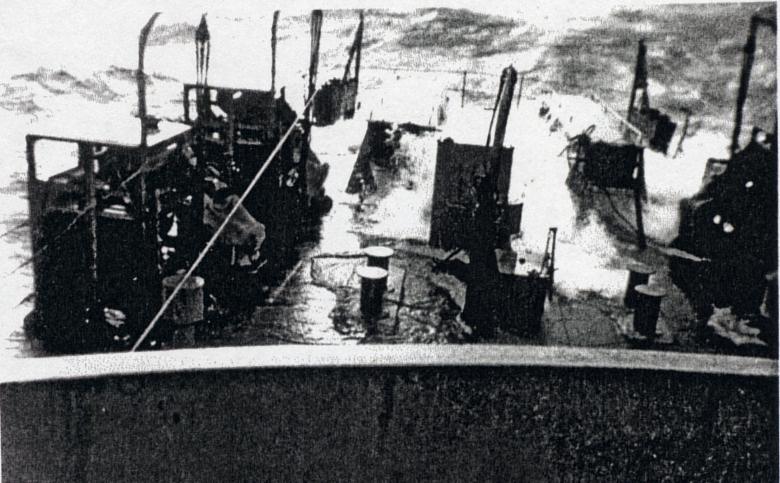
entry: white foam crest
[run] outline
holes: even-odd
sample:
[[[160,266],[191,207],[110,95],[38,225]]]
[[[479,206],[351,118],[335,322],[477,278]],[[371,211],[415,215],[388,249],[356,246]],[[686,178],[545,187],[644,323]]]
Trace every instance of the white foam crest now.
[[[390,237],[425,241],[429,239],[436,156],[436,147],[435,138],[429,135],[418,138],[407,134],[401,141],[401,147],[394,156],[400,159],[406,159],[407,167],[401,167],[399,177],[390,193],[382,199],[371,217],[376,223],[369,229],[369,233]]]

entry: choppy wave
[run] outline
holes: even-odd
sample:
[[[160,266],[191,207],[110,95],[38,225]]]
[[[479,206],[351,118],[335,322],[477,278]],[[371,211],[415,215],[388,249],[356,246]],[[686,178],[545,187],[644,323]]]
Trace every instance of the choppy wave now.
[[[136,77],[137,69],[117,66],[112,64],[107,70],[101,73],[113,78],[130,82],[136,82]],[[148,85],[153,85],[155,80],[161,81],[174,82],[178,81],[178,79],[174,77],[158,73],[151,73],[153,74],[145,73],[145,80]]]
[[[156,45],[164,45],[172,43],[187,43],[192,42],[197,27],[193,24],[180,22],[180,23],[157,25],[150,33],[147,45],[153,46]]]
[[[42,110],[40,106],[34,102],[34,94],[24,87],[15,86],[4,83],[0,85],[0,108],[10,111],[26,114],[34,114]]]
[[[459,9],[420,10],[421,17],[407,25],[397,40],[397,45],[406,49],[465,50],[468,55],[475,57],[486,57],[499,53],[503,53],[517,49],[522,43],[539,37],[539,33],[532,30],[519,29],[527,24],[522,20]]]
[[[103,81],[95,77],[79,79],[65,70],[54,70],[42,67],[35,72],[15,75],[10,79],[13,81],[23,81],[29,83],[33,83],[38,85],[50,93],[56,95],[62,95],[74,93],[78,94],[95,102],[106,103],[114,100],[120,97],[118,93],[114,91]]]
[[[645,39],[648,47],[648,72],[651,82],[649,93],[653,104],[665,110],[678,113],[687,108],[710,128],[723,131],[731,122],[742,59],[742,48],[748,33],[750,17],[757,9],[756,4],[737,4],[723,5],[709,4],[704,8],[688,5],[619,10],[595,27],[567,34],[550,46],[545,56],[546,78],[560,91],[573,93],[596,92],[613,105],[626,102],[638,40]],[[755,105],[747,105],[745,122],[771,128],[775,114],[765,103],[774,100],[776,93],[776,45],[774,37],[759,35],[751,80],[750,99],[756,99]],[[616,85],[614,79],[625,79]]]

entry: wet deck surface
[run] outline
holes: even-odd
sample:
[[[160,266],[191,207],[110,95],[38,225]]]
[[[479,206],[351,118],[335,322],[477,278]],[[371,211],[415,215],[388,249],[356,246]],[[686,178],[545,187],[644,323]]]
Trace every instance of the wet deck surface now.
[[[444,134],[438,133],[403,137],[408,151],[414,155],[414,163],[394,171],[373,167],[379,190],[363,199],[345,192],[365,127],[365,121],[351,120],[314,131],[313,145],[320,158],[331,166],[326,188],[335,205],[323,221],[320,241],[303,251],[303,257],[269,299],[241,324],[215,331],[204,343],[208,345],[242,345],[283,343],[346,344],[377,342],[458,343],[469,339],[470,329],[459,317],[465,294],[465,284],[451,274],[432,270],[434,260],[444,258],[448,253],[427,246],[429,216],[425,212],[431,204],[429,198],[435,160],[436,140]],[[501,330],[491,342],[598,347],[626,347],[630,345],[621,330],[621,319],[630,318],[630,314],[617,299],[585,293],[571,298],[561,294],[547,301],[540,332],[535,337],[523,337]],[[354,270],[367,262],[360,250],[367,245],[383,245],[395,249],[388,273],[388,289],[380,319],[372,322],[362,319],[359,309],[360,281]],[[343,145],[332,144],[334,138],[350,143],[347,155]],[[513,248],[522,250],[524,241],[516,239]],[[398,304],[405,273],[404,300]],[[344,140],[344,133],[351,133],[352,139]],[[661,330],[670,330],[661,323]]]
[[[416,163],[394,172],[373,167],[380,186],[376,193],[362,200],[345,192],[365,127],[365,121],[353,120],[315,131],[313,145],[321,159],[332,166],[326,188],[334,200],[333,210],[324,218],[320,242],[304,251],[304,257],[288,276],[286,283],[237,330],[206,343],[234,345],[274,343],[341,344],[388,342],[456,343],[470,340],[470,329],[459,317],[465,294],[465,285],[453,275],[432,270],[433,261],[447,256],[445,252],[427,247],[430,200],[424,201],[430,187],[420,186],[432,181],[437,140],[446,135],[447,131],[417,136],[405,135],[404,140]],[[635,347],[700,352],[720,352],[769,355],[769,350],[760,346],[732,347],[701,335],[689,304],[668,277],[667,258],[654,248],[638,254],[631,241],[618,241],[627,235],[617,226],[612,235],[617,249],[612,258],[600,269],[611,281],[625,287],[628,273],[624,266],[633,261],[642,261],[655,269],[654,283],[663,286],[669,292],[662,304],[657,337],[653,342],[637,336],[633,329],[633,312],[622,304],[622,292],[564,288],[546,302],[540,330],[534,337],[523,337],[501,330],[488,342],[615,348]],[[364,321],[359,312],[360,282],[354,270],[367,260],[359,255],[362,247],[379,244],[396,250],[390,265],[382,318],[374,322]],[[565,166],[565,160],[556,156],[562,135],[545,132],[548,126],[539,122],[537,128],[552,138],[544,154],[550,163]],[[567,266],[567,250],[578,241],[564,238],[560,244],[563,285],[572,284],[566,272],[576,271],[576,267]],[[538,249],[538,232],[526,240],[520,239],[513,241],[513,248],[519,252],[526,246]],[[515,171],[531,156],[518,152],[515,158]],[[530,100],[522,115],[533,113],[537,106]],[[399,296],[405,272],[404,299],[399,308]],[[607,138],[615,132],[601,127],[601,136]],[[597,104],[586,100],[595,114],[600,112]],[[575,121],[567,129],[579,132]],[[540,225],[531,220],[529,230]],[[349,143],[348,153],[344,152],[344,142]]]
[[[471,341],[469,327],[458,317],[464,301],[465,284],[450,273],[432,270],[434,260],[444,258],[448,253],[427,247],[436,142],[466,123],[487,126],[490,113],[481,108],[467,109],[440,132],[414,136],[405,134],[403,141],[409,160],[396,170],[373,168],[380,187],[375,194],[362,198],[345,192],[366,127],[365,118],[339,122],[334,126],[313,129],[313,149],[321,160],[331,166],[325,189],[333,199],[333,208],[323,219],[317,241],[301,246],[301,258],[267,295],[258,295],[253,313],[218,323],[209,322],[155,346],[172,348],[296,343],[305,344],[416,343],[456,343]],[[638,254],[624,228],[612,226],[608,248],[582,236],[588,227],[561,227],[554,297],[546,302],[540,330],[532,338],[501,331],[485,342],[613,348],[636,347],[682,351],[771,355],[769,349],[760,346],[734,347],[701,336],[689,304],[668,278],[667,259],[654,248]],[[573,202],[564,182],[568,169],[565,158],[557,156],[566,142],[565,134],[573,135],[586,128],[573,119],[558,132],[550,132],[548,123],[536,115],[540,100],[528,99],[510,118],[508,141],[528,149],[516,149],[509,202],[522,188],[534,183],[538,192],[554,192],[562,205]],[[625,265],[638,260],[655,268],[654,282],[667,289],[658,324],[659,336],[654,342],[633,337],[632,313],[622,305],[622,295],[628,275]],[[384,245],[396,250],[390,264],[382,317],[371,323],[363,319],[359,310],[360,282],[354,269],[367,261],[361,254],[363,246]],[[565,216],[556,212],[563,208],[530,196],[525,201],[522,238],[513,240],[513,250],[541,253],[546,229]],[[11,357],[44,355],[24,335],[20,327],[4,335],[2,352]],[[596,115],[606,116],[593,101],[585,100]],[[481,143],[481,132],[473,138],[455,141]],[[14,309],[26,313],[32,308],[28,303]],[[601,127],[603,138],[614,132]],[[404,298],[399,300],[405,273]]]

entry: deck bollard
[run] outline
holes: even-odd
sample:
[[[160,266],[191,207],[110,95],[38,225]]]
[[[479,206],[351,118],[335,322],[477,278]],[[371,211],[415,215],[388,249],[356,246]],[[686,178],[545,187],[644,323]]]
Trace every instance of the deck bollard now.
[[[389,269],[389,261],[395,251],[391,248],[383,246],[370,246],[363,249],[363,253],[368,257],[368,266],[377,267],[387,270]]]
[[[182,339],[189,345],[195,345],[195,324],[204,321],[204,296],[203,291],[204,279],[193,275],[184,284],[169,306],[163,318],[174,326],[174,340]],[[184,272],[180,270],[177,274],[163,278],[162,284],[163,299],[167,299],[182,279]]]
[[[371,319],[377,318],[382,315],[383,303],[383,298],[386,286],[388,271],[382,268],[371,266],[362,266],[357,268],[357,273],[361,280],[361,290],[360,307],[362,315],[366,318]]]
[[[371,267],[376,267],[381,268],[389,272],[389,261],[395,251],[391,248],[383,246],[371,246],[364,248],[363,253],[368,257],[367,265]],[[387,278],[385,278],[383,284],[382,290],[384,293],[387,289]]]
[[[191,276],[184,284],[174,299],[166,312],[165,319],[170,321],[175,325],[188,325],[202,321],[204,318],[204,297],[203,293],[204,279],[197,276]],[[169,276],[164,278],[162,283],[163,287],[163,299],[167,299],[182,279],[184,273],[178,273],[175,275]]]
[[[648,266],[640,263],[632,263],[627,266],[629,272],[628,283],[624,299],[624,305],[629,308],[635,308],[637,296],[635,290],[638,285],[645,285],[648,283],[650,275],[654,274],[655,270]]]
[[[639,285],[635,287],[636,294],[634,320],[634,330],[641,335],[650,338],[656,337],[656,328],[662,299],[666,295],[666,291],[662,288],[649,285]]]

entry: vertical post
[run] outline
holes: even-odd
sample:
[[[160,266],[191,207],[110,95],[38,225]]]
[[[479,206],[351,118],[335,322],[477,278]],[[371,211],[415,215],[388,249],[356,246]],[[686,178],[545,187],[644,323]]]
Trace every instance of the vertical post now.
[[[27,178],[28,198],[28,207],[29,213],[32,253],[38,253],[38,240],[40,213],[41,209],[40,203],[35,156],[35,145],[36,139],[28,134],[26,137],[26,158],[28,166]],[[37,272],[38,265],[37,260],[33,260],[33,280],[36,291],[39,282]]]
[[[733,156],[739,147],[739,139],[743,115],[743,108],[747,97],[750,78],[754,56],[756,41],[756,33],[759,21],[759,17],[755,15],[751,17],[749,36],[743,50],[744,53],[735,113],[735,121],[730,148],[731,155]]]
[[[525,74],[521,74],[517,97],[517,101],[516,106],[519,106],[522,94],[524,79]]]
[[[689,126],[689,122],[691,111],[685,108],[685,118],[680,137],[675,151],[673,155],[673,159],[683,152],[683,148],[682,147],[684,139],[686,138]]]
[[[138,94],[138,113],[141,124],[141,145],[146,147],[147,141],[147,120],[146,87],[144,69],[144,57],[147,40],[152,27],[156,19],[160,14],[160,12],[155,12],[147,23],[142,29],[139,38],[138,67],[136,75]]]
[[[311,99],[315,92],[319,53],[321,29],[323,17],[322,10],[313,10],[311,16],[310,33],[311,31],[311,47],[308,86],[307,102]],[[311,107],[310,103],[305,110],[304,116],[308,124],[310,124]]]
[[[190,109],[189,91],[186,84],[183,89],[183,95],[184,117],[184,122],[189,123],[191,119],[190,118],[189,107]]]
[[[84,213],[87,226],[86,234],[88,273],[89,278],[87,292],[89,306],[85,309],[90,310],[88,319],[92,320],[95,316],[97,297],[98,278],[97,273],[97,223],[95,181],[95,164],[91,145],[84,143],[78,143],[78,154],[79,164],[84,173],[83,186],[83,204],[80,208]]]
[[[497,188],[504,138],[517,74],[513,67],[509,66],[502,71],[501,82],[490,128],[493,131],[493,120],[495,120],[495,129],[493,137],[493,149],[486,149],[486,176],[476,182],[476,204],[473,214],[473,225],[468,247],[469,257],[469,281],[467,285],[462,317],[471,326],[473,335],[477,337],[490,337],[498,325],[497,311],[504,288],[501,282],[495,249],[498,236],[497,227],[504,215],[499,204],[506,201],[496,199]]]
[[[196,109],[199,120],[202,121],[207,111],[208,95],[207,80],[210,43],[210,35],[207,24],[205,14],[203,14],[199,25],[195,33],[196,51]]]
[[[551,236],[551,250],[550,255],[549,276],[550,280],[549,295],[551,301],[554,288],[554,276],[556,268],[555,267],[556,252],[557,240],[557,227],[550,227],[549,232]]]
[[[642,198],[644,191],[645,178],[644,175],[644,167],[643,150],[641,147],[639,153],[637,160],[637,176],[634,183],[634,199],[636,216],[637,230],[637,244],[640,251],[646,250],[647,246],[643,223],[642,202]]]
[[[640,285],[635,288],[637,294],[635,306],[634,319],[634,330],[639,334],[645,337],[652,339],[656,338],[657,324],[661,302],[666,293],[662,288],[655,287],[647,285]]]
[[[461,94],[461,108],[465,107],[464,106],[466,89],[466,85],[467,71],[464,70],[463,73],[462,85]]]
[[[384,269],[372,266],[359,266],[356,271],[361,280],[361,290],[360,309],[363,316],[370,320],[378,318],[382,315],[383,303],[383,297],[387,284],[388,271]]]
[[[502,71],[502,90],[499,95],[493,143],[493,147],[502,147],[503,145],[513,95],[514,87],[517,81],[517,72],[511,65]]]
[[[356,46],[355,57],[355,81],[359,86],[359,79],[361,59],[362,46],[362,42],[364,26],[364,13],[362,9],[359,14],[360,18],[358,28],[355,41]]]
[[[636,91],[640,88],[646,88],[647,84],[646,75],[646,48],[643,40],[640,40],[638,46],[637,60],[636,60],[634,80],[633,80],[626,118],[629,122],[633,122],[631,117],[633,110],[636,97]]]
[[[277,30],[279,14],[280,13],[277,9],[273,14],[272,26],[271,33],[272,34],[271,39],[272,56],[271,65],[271,91],[275,93],[276,64],[277,46]]]

